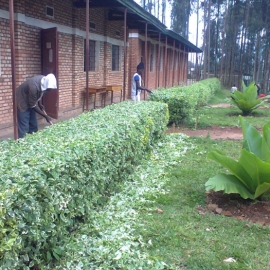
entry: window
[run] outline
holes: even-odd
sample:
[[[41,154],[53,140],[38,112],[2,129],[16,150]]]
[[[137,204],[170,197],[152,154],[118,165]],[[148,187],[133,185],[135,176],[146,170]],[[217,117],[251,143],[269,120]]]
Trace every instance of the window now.
[[[96,24],[92,22],[91,23],[90,21],[89,26],[92,30],[96,30]]]
[[[89,71],[95,71],[96,69],[95,61],[96,57],[96,42],[92,40],[89,40]],[[84,41],[84,71],[86,71],[86,38]]]
[[[54,18],[54,8],[49,6],[46,6],[46,14],[49,18],[50,17]]]
[[[112,45],[112,71],[119,71],[120,69],[119,61],[120,57],[120,50],[119,46],[115,45]]]

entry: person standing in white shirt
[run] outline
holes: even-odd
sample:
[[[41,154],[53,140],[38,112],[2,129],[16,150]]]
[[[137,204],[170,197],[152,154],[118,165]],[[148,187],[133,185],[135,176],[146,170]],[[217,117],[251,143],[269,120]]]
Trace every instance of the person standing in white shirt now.
[[[144,90],[150,93],[154,93],[151,90],[143,86],[142,85],[142,80],[141,76],[144,70],[144,64],[142,61],[137,67],[137,72],[133,75],[131,87],[131,97],[132,101],[140,101],[140,96],[141,90]]]
[[[231,89],[231,93],[234,93],[237,89],[238,88],[234,85],[236,84],[234,84]]]

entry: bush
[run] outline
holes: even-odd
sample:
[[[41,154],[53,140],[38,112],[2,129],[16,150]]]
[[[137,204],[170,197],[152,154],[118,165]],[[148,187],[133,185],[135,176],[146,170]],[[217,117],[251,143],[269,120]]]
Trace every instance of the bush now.
[[[218,191],[222,190],[226,193],[238,193],[242,198],[246,199],[248,198],[254,200],[263,196],[269,192],[270,188],[270,181],[269,177],[270,173],[270,122],[266,123],[263,128],[263,134],[261,135],[258,130],[249,124],[243,117],[239,116],[243,132],[243,146],[240,157],[238,161],[226,156],[219,151],[213,151],[208,154],[209,157],[223,166],[230,172],[229,174],[221,173],[209,179],[205,185],[207,191],[210,190]]]
[[[242,111],[242,115],[245,116],[250,115],[252,111],[256,109],[264,104],[267,99],[268,101],[269,96],[265,96],[258,98],[257,93],[257,88],[255,82],[256,81],[251,82],[247,88],[242,80],[242,83],[243,93],[237,90],[233,93],[231,94],[232,102],[235,106],[236,106]]]
[[[0,163],[1,182],[0,195],[0,218],[1,232],[0,265],[1,269],[29,269],[29,267],[46,265],[53,268],[53,261],[63,255],[71,232],[75,230],[83,222],[91,222],[91,210],[96,206],[105,203],[109,195],[116,192],[122,179],[133,170],[133,166],[140,163],[142,157],[150,153],[152,144],[162,137],[168,121],[168,110],[165,104],[153,102],[125,102],[109,106],[103,109],[83,114],[78,117],[60,123],[17,141],[3,141],[0,145],[2,156]]]
[[[217,91],[221,89],[220,81],[216,78],[210,78],[193,84],[189,86],[177,87],[166,89],[160,89],[156,91],[154,95],[150,95],[149,100],[154,101],[163,102],[168,104],[170,118],[169,119],[169,123],[174,123],[178,125],[188,121],[193,121],[196,117],[196,113],[199,107],[207,104],[213,94]]]

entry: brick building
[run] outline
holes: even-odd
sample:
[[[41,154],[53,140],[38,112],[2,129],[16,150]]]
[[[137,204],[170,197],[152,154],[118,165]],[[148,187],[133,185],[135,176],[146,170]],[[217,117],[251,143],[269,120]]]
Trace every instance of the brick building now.
[[[40,74],[46,75],[52,71],[56,76],[58,83],[58,90],[54,92],[54,97],[46,94],[43,101],[47,111],[57,118],[82,112],[85,86],[117,86],[113,92],[113,102],[118,102],[130,98],[130,78],[136,70],[137,64],[142,60],[145,64],[144,84],[149,88],[168,87],[185,83],[187,79],[187,69],[188,53],[201,53],[200,49],[182,37],[169,30],[157,19],[142,8],[132,0],[90,0],[90,7],[88,13],[85,0],[0,0],[0,32],[1,36],[0,51],[0,130],[13,127],[13,90],[21,83],[32,76]],[[94,105],[94,95],[89,94],[87,105],[88,109],[92,109]],[[15,66],[12,65],[12,44],[15,49]],[[12,22],[14,26],[14,42],[12,43],[12,32],[9,28]],[[100,105],[102,95],[96,94],[96,104]],[[106,95],[106,103],[110,104],[111,92]],[[89,13],[89,27],[86,24],[86,18]],[[12,78],[16,78],[16,85],[12,85]],[[13,14],[9,9],[12,3],[14,10]],[[89,46],[85,41],[89,36]],[[90,34],[85,34],[88,27]],[[14,20],[9,20],[14,14]],[[88,45],[89,52],[85,53]],[[88,54],[89,61],[85,60]],[[88,74],[88,83],[85,79]],[[86,72],[87,62],[89,68]]]

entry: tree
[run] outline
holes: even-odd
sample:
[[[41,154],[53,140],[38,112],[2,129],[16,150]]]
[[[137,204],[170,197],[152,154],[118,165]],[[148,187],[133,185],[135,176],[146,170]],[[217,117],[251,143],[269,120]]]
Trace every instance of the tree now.
[[[171,29],[188,40],[189,26],[189,16],[194,12],[203,12],[203,51],[202,60],[204,72],[204,77],[210,73],[220,78],[221,82],[226,86],[231,86],[232,83],[236,83],[240,88],[242,76],[250,76],[249,80],[254,80],[262,84],[262,90],[269,91],[270,67],[270,0],[167,0],[161,0],[156,1],[152,0],[141,0],[142,4],[146,5],[150,3],[154,5],[150,10],[159,10],[160,1],[162,2],[162,21],[165,22],[165,14],[166,2],[170,3],[172,7],[171,18]],[[198,63],[198,57],[195,62]]]

